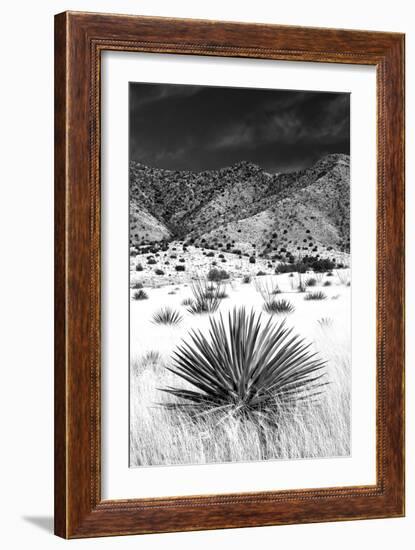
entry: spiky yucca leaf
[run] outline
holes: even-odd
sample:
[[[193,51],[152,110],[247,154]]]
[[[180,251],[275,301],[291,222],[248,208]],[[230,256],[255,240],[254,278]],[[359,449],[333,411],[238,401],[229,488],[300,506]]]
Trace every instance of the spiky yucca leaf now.
[[[325,364],[302,338],[294,333],[292,328],[286,326],[285,321],[275,324],[270,318],[264,325],[261,314],[257,315],[252,311],[248,313],[244,308],[235,308],[227,317],[220,315],[218,319],[210,317],[210,330],[208,339],[201,331],[193,330],[190,334],[190,341],[185,341],[175,351],[173,357],[173,366],[166,368],[191,385],[192,389],[169,387],[161,390],[177,398],[177,402],[165,404],[165,406],[176,409],[183,409],[203,415],[221,411],[231,414],[239,413],[247,415],[255,414],[265,418],[270,413],[275,413],[279,406],[290,406],[302,400],[311,398],[321,393]]]

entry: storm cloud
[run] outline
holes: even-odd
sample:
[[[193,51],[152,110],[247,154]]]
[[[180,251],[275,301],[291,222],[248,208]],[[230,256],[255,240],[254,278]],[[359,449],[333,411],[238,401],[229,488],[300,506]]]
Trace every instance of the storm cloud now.
[[[130,136],[130,159],[158,168],[199,171],[229,166],[243,160],[253,162],[271,172],[284,172],[308,167],[328,153],[350,153],[350,94],[342,93],[199,86],[184,85],[130,83],[129,96]]]

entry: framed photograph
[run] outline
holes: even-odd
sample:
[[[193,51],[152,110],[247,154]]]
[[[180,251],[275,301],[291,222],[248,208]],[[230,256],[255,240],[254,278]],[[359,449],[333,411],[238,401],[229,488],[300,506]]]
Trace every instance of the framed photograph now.
[[[404,516],[404,38],[403,34],[67,12],[55,17],[55,530],[60,537],[71,538]]]

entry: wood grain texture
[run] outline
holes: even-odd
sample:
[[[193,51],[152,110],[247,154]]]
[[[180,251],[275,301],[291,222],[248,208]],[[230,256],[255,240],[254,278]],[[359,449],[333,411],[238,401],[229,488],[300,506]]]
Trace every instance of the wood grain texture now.
[[[65,12],[55,17],[55,533],[68,538],[284,524],[400,516],[404,514],[404,136],[404,36],[400,34],[294,27]],[[377,483],[373,486],[241,494],[112,501],[101,501],[100,413],[101,409],[100,376],[100,51],[116,50],[375,65],[377,69],[378,180],[377,233]]]

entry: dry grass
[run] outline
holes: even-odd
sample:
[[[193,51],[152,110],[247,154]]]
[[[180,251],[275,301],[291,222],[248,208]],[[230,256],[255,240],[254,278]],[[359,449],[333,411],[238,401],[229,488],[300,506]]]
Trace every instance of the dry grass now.
[[[171,353],[195,322],[195,317],[181,309],[184,316],[183,326],[178,329],[173,327],[157,327],[148,322],[150,332],[142,340],[147,346],[137,346],[131,364],[130,407],[130,461],[132,467],[153,465],[198,464],[224,462],[345,456],[350,454],[350,336],[349,332],[347,294],[349,290],[342,286],[343,290],[338,301],[328,300],[306,304],[300,294],[292,294],[297,311],[288,318],[299,334],[303,334],[312,340],[314,348],[327,363],[326,371],[329,383],[323,394],[312,403],[300,403],[288,413],[281,414],[276,406],[274,421],[279,429],[264,429],[256,423],[229,415],[225,417],[212,415],[207,418],[194,418],[182,411],[172,410],[161,405],[171,401],[172,397],[159,390],[165,386],[186,387],[186,383],[167,370],[165,366],[171,366]],[[241,298],[242,291],[246,292],[246,299],[258,304],[258,310],[262,309],[262,301],[255,289],[242,283],[219,308],[224,310]],[[136,305],[141,325],[146,330],[141,303]],[[199,328],[207,327],[208,317],[200,316],[197,321]],[[145,306],[144,317],[149,317],[153,309],[149,300]],[[329,316],[334,321],[329,324],[316,322],[324,316]],[[284,288],[289,288],[289,279],[284,275],[282,280]],[[178,306],[184,297],[169,297]],[[159,347],[158,341],[163,344],[157,353],[150,352]],[[165,299],[165,295],[160,294],[160,300]],[[303,314],[307,307],[307,319]]]

